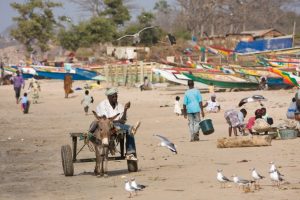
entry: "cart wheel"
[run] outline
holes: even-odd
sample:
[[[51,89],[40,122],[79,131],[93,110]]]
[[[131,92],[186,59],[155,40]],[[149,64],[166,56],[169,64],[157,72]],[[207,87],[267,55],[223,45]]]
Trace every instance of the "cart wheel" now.
[[[62,163],[63,169],[65,176],[73,176],[74,172],[74,168],[72,158],[72,153],[70,145],[65,145],[61,147],[61,151]]]
[[[131,172],[137,172],[138,170],[138,164],[136,160],[127,160],[128,171]]]

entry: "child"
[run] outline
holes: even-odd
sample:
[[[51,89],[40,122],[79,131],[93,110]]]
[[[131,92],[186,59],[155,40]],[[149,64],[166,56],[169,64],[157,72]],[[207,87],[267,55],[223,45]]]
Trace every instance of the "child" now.
[[[180,97],[178,96],[176,96],[174,104],[174,113],[178,116],[182,114],[182,113],[180,105]]]
[[[207,101],[205,105],[202,107],[206,107],[206,111],[208,112],[215,113],[219,112],[221,108],[219,103],[216,100],[216,96],[215,94],[211,94],[211,100]]]
[[[229,134],[229,136],[230,138],[232,134],[232,130],[234,132],[234,136],[237,136],[237,130],[240,130],[243,134],[244,132],[244,125],[245,127],[244,120],[245,116],[246,118],[247,112],[245,109],[241,109],[240,111],[231,110],[227,110],[224,114],[224,116],[229,126],[228,130]]]
[[[22,109],[24,114],[27,114],[29,110],[30,103],[27,96],[27,93],[24,93],[23,97],[20,98]]]
[[[85,114],[88,115],[88,111],[90,104],[94,102],[94,101],[93,97],[89,95],[89,91],[87,89],[85,92],[85,95],[81,102],[81,103],[84,107]]]

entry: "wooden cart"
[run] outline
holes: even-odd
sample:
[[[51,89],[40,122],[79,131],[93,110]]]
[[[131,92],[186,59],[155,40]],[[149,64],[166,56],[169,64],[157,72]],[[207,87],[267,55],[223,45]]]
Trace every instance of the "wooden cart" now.
[[[77,151],[77,143],[79,142],[78,138],[82,138],[84,137],[84,133],[70,133],[70,135],[72,139],[72,149],[70,145],[63,145],[61,148],[62,165],[65,176],[73,176],[74,172],[74,163],[93,162],[97,161],[95,160],[97,159],[93,158],[77,159],[78,154],[86,147],[87,147],[87,144],[84,144],[83,139],[82,142],[83,144],[81,148]],[[124,138],[120,137],[117,143],[115,140],[115,142],[119,147],[119,152],[116,152],[117,156],[111,156],[110,155],[109,160],[126,160],[125,153],[125,145]],[[127,165],[129,173],[130,172],[137,172],[138,170],[138,164],[136,160],[127,160]]]

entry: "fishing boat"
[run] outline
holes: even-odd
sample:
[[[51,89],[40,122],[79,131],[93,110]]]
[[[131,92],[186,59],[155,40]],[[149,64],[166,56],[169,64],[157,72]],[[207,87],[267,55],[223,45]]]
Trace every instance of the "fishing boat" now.
[[[204,73],[195,74],[183,73],[184,75],[193,80],[196,82],[200,82],[205,84],[208,85],[213,85],[220,88],[230,88],[249,89],[254,89],[258,88],[259,84],[258,82],[251,82],[241,78],[231,75],[222,74]]]
[[[73,80],[90,80],[97,75],[97,73],[89,70],[76,68],[71,70],[67,72],[64,68],[54,67],[34,67],[38,75],[45,78],[54,79],[64,80],[65,75],[71,75]]]
[[[282,77],[285,83],[295,86],[299,87],[300,85],[300,77],[299,77],[295,75],[290,72],[283,71],[276,68],[270,67],[268,69],[269,71],[274,73]]]
[[[238,68],[233,69],[239,74],[244,77],[246,77],[251,80],[260,80],[261,77],[265,77],[267,79],[267,83],[268,87],[272,89],[287,88],[291,87],[291,85],[286,83],[282,77],[276,74],[266,70],[260,69],[261,70],[256,69],[252,69]]]
[[[187,85],[188,80],[192,80],[179,72],[175,70],[169,69],[152,69],[153,72],[161,76],[167,80],[174,83],[185,85]],[[209,85],[198,82],[195,82],[195,87],[199,89],[208,89],[208,86]]]

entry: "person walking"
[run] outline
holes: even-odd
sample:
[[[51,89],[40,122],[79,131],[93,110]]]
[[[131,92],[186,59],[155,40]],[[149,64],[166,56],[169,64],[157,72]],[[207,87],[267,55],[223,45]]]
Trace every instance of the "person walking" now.
[[[14,91],[15,91],[16,102],[18,105],[20,97],[21,90],[22,86],[24,90],[25,84],[25,82],[21,74],[20,75],[20,71],[16,71],[16,76],[14,76],[12,80],[13,80]]]
[[[188,118],[189,123],[189,129],[191,138],[190,140],[191,142],[195,141],[199,141],[199,134],[200,128],[199,124],[201,119],[200,116],[200,112],[201,114],[204,119],[204,114],[203,107],[202,98],[201,94],[199,90],[194,88],[194,81],[192,80],[188,80],[188,85],[189,89],[185,92],[183,104],[183,110],[184,118]]]

